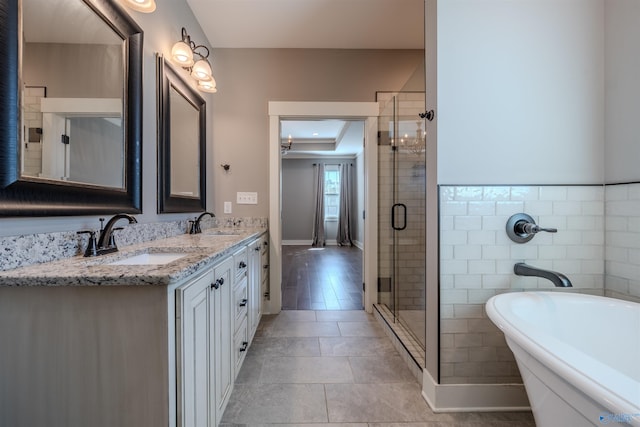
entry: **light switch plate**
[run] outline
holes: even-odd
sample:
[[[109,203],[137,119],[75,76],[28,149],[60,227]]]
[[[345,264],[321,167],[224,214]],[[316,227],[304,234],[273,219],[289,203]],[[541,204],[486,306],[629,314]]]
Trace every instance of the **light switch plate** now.
[[[258,193],[256,192],[237,192],[237,204],[257,204],[258,202]]]
[[[225,214],[229,214],[232,213],[232,203],[229,201],[225,201],[224,204],[224,212]]]

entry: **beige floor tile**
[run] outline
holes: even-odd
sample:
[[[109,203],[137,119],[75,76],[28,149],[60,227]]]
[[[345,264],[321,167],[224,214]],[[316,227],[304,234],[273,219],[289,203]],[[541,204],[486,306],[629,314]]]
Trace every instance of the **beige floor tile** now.
[[[255,337],[248,351],[248,355],[259,357],[288,356],[320,356],[320,345],[317,337]]]
[[[324,387],[320,384],[236,384],[222,419],[222,423],[243,424],[299,423],[328,423]]]
[[[385,336],[384,332],[380,325],[376,322],[370,322],[367,321],[363,322],[337,322],[342,336],[376,337],[381,337]]]
[[[390,341],[387,337],[319,337],[320,353],[324,356],[370,356],[393,355],[397,355],[397,352]]]
[[[279,322],[272,325],[264,330],[263,336],[268,337],[315,337],[340,336],[340,330],[336,322]]]
[[[395,383],[391,384],[325,384],[329,417],[330,422],[410,422],[435,421],[433,414],[421,396],[419,387],[417,383]]]
[[[376,321],[374,317],[363,310],[328,310],[324,311],[320,310],[316,312],[316,317],[318,321],[341,321],[345,322],[356,321]]]
[[[353,376],[349,361],[346,357],[276,357],[265,359],[261,373],[260,382],[265,383],[353,383]]]
[[[264,359],[259,357],[253,357],[248,354],[244,361],[239,373],[238,374],[235,382],[236,384],[253,383],[257,383],[259,380],[263,364]]]
[[[351,366],[355,383],[400,383],[402,382],[415,383],[415,378],[407,366],[404,360],[399,356],[385,356],[383,357],[376,356],[372,357],[349,357],[349,361]]]

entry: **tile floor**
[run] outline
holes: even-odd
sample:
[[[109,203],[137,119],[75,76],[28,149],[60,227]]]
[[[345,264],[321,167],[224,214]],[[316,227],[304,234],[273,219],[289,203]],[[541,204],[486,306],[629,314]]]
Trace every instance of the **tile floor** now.
[[[500,413],[433,413],[421,396],[419,385],[388,339],[378,321],[361,310],[332,311],[290,310],[279,314],[264,316],[239,374],[231,397],[222,419],[222,426],[284,426],[425,427],[536,426],[529,412]]]

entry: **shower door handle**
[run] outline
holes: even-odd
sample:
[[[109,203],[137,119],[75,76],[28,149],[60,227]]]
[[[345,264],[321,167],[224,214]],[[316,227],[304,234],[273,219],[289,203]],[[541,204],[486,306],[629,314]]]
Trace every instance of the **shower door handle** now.
[[[391,215],[391,224],[393,229],[396,230],[402,230],[406,229],[407,223],[407,209],[405,204],[399,203],[397,203],[392,206]],[[403,220],[402,226],[400,226],[396,225],[396,212],[397,208],[402,208]]]

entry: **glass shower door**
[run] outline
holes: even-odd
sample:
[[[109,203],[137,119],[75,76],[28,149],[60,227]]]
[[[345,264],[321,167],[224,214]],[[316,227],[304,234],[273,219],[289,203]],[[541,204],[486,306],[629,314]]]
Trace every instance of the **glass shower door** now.
[[[377,96],[381,106],[379,125],[379,263],[379,287],[378,302],[386,306],[393,316],[393,321],[401,324],[424,349],[425,343],[425,225],[426,181],[424,120],[418,115],[424,112],[425,97],[423,92],[409,92],[383,93],[379,92]]]

